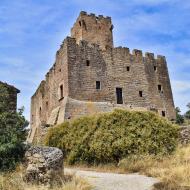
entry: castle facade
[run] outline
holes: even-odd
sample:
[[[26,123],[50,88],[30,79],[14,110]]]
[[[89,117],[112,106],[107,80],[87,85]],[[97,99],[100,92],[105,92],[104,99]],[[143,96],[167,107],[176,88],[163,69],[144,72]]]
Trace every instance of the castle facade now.
[[[146,53],[143,55],[142,51],[136,49],[131,52],[127,47],[114,47],[113,42],[113,25],[110,17],[105,17],[101,15],[97,16],[94,14],[88,14],[82,11],[71,29],[71,37],[68,37],[64,40],[56,54],[56,59],[53,65],[31,99],[31,130],[28,141],[32,142],[35,138],[35,136],[39,136],[45,133],[47,126],[61,123],[66,120],[71,119],[85,115],[103,112],[109,112],[116,108],[132,109],[137,110],[151,110],[156,112],[162,116],[171,120],[175,119],[175,110],[170,82],[166,60],[164,56],[158,55],[156,58],[153,53]]]

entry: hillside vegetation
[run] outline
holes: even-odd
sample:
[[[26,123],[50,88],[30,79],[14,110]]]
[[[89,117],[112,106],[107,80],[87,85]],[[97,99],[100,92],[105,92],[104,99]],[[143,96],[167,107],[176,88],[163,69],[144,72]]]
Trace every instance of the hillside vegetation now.
[[[111,113],[99,114],[99,115],[84,117],[56,126],[50,129],[46,137],[45,142],[46,145],[61,148],[63,151],[67,161],[70,164],[82,163],[89,164],[97,164],[118,163],[121,159],[136,155],[166,155],[172,153],[176,148],[178,141],[178,127],[167,120],[154,113],[150,112],[131,111],[121,110],[118,109]]]

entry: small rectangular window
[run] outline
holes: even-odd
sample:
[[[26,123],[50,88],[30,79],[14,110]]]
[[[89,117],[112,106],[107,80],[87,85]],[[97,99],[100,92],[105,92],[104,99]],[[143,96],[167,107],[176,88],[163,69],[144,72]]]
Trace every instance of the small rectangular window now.
[[[164,111],[162,111],[162,116],[165,117],[166,116],[166,112]]]
[[[127,66],[127,71],[130,71],[130,68],[131,67]]]
[[[88,60],[86,60],[86,66],[90,66],[90,61]]]
[[[101,87],[100,81],[96,81],[96,89],[100,89]]]
[[[143,92],[141,91],[139,91],[139,97],[143,97]]]
[[[154,70],[156,73],[157,70],[157,66],[154,66]]]
[[[158,91],[161,92],[162,90],[162,86],[160,85],[158,85]]]

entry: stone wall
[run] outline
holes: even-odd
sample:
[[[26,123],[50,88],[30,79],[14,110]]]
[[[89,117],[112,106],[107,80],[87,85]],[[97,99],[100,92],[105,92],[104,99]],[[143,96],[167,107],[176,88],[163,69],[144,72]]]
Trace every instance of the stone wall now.
[[[3,101],[5,103],[6,101],[6,104],[4,110],[10,111],[14,111],[15,112],[17,108],[17,94],[21,92],[18,89],[11,85],[9,85],[6,83],[4,83],[0,81],[0,91],[2,91],[3,93],[4,89],[7,93],[7,95],[5,97],[1,96],[0,101]]]
[[[63,154],[61,150],[57,148],[51,147],[30,147],[27,151],[25,155],[26,163],[26,172],[24,176],[24,178],[28,183],[37,184],[41,184],[49,186],[54,182],[54,178],[55,180],[59,179],[60,182],[64,173],[63,168]]]
[[[190,144],[190,126],[184,126],[180,128],[180,142],[183,146],[184,145]]]
[[[83,11],[80,14],[73,27],[71,30],[71,37],[75,38],[78,44],[82,40],[89,41],[87,42],[94,43],[100,45],[101,49],[105,49],[109,47],[113,47],[113,36],[112,31],[113,27],[111,19],[111,17],[105,17],[102,15],[97,16],[94,14],[90,14],[90,15]]]
[[[163,114],[170,119],[175,119],[175,112],[173,99],[167,67],[167,64],[164,56],[158,56],[155,58],[153,53],[146,53],[144,57],[142,51],[138,50],[133,50],[131,54],[129,49],[120,47],[116,48],[113,48],[103,51],[96,45],[92,45],[85,41],[81,41],[78,45],[75,40],[71,37],[68,41],[68,77],[69,87],[68,96],[77,100],[83,100],[95,102],[103,102],[103,101],[117,104],[116,92],[116,88],[122,88],[123,100],[123,104],[138,107],[144,107],[158,111],[161,116]],[[96,81],[100,81],[101,89],[96,89]],[[158,88],[159,84],[161,87],[160,91]],[[142,97],[140,96],[140,92],[142,93]]]

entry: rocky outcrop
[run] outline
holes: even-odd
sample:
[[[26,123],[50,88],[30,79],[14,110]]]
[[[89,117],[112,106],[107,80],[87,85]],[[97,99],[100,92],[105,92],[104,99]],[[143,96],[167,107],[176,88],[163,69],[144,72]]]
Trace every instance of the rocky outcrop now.
[[[182,128],[181,126],[180,135],[180,141],[182,145],[186,145],[190,143],[190,126],[183,126]]]
[[[63,175],[63,154],[61,150],[57,148],[51,147],[30,147],[25,154],[27,166],[25,176],[25,180],[30,183],[33,183],[46,185],[50,185],[57,176]]]

